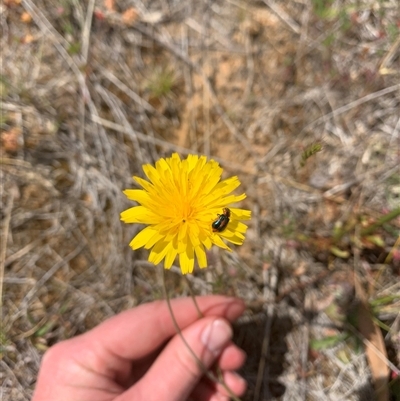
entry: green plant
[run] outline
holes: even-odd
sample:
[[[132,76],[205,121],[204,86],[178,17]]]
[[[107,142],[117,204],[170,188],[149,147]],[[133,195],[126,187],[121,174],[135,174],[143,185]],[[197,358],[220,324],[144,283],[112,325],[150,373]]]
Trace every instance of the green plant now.
[[[313,8],[316,15],[322,18],[327,18],[330,16],[331,12],[331,7],[333,3],[333,0],[312,0]]]
[[[176,76],[174,71],[169,68],[156,68],[148,82],[145,89],[148,89],[153,97],[158,98],[165,96],[169,94],[176,83]]]
[[[301,159],[300,166],[303,167],[305,166],[306,162],[309,158],[313,156],[317,153],[321,151],[322,151],[322,144],[318,143],[313,143],[304,150],[301,156]]]

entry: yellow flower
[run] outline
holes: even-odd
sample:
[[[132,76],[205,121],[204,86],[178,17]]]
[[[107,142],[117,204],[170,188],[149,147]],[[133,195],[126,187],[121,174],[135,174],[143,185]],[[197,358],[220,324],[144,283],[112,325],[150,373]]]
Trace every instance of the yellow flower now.
[[[149,261],[156,265],[164,259],[164,268],[169,269],[178,255],[182,274],[193,272],[195,255],[201,268],[207,267],[206,250],[210,249],[213,244],[227,250],[232,251],[224,242],[222,238],[235,244],[242,245],[247,226],[238,220],[249,220],[252,213],[248,210],[230,207],[230,218],[228,223],[222,231],[213,230],[212,223],[218,219],[224,220],[221,229],[226,222],[225,217],[218,216],[224,214],[224,209],[232,203],[245,199],[245,194],[237,196],[230,193],[239,186],[240,182],[236,176],[221,181],[222,168],[213,160],[207,160],[206,156],[189,155],[187,159],[181,160],[178,154],[174,153],[171,158],[162,158],[155,163],[155,167],[149,164],[143,165],[143,170],[149,181],[136,177],[132,177],[144,189],[128,189],[123,192],[127,198],[141,204],[121,212],[121,220],[127,223],[138,223],[148,225],[134,237],[130,244],[133,250],[143,247],[150,250]]]

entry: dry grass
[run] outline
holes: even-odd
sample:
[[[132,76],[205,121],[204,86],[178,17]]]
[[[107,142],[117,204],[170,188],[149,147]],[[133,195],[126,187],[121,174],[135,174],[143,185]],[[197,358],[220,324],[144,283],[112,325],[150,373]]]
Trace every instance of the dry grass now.
[[[250,384],[245,400],[375,400],[365,338],[350,322],[358,315],[355,281],[360,279],[376,317],[384,326],[385,363],[398,375],[400,359],[400,295],[399,216],[384,223],[379,218],[399,207],[400,188],[399,153],[400,129],[400,7],[397,0],[379,1],[258,1],[224,0],[197,2],[166,1],[38,0],[6,0],[0,5],[2,66],[0,79],[1,113],[1,227],[2,327],[1,394],[3,400],[30,400],[43,351],[56,342],[85,331],[122,310],[163,296],[159,272],[146,262],[146,251],[132,252],[127,245],[138,228],[120,224],[119,213],[129,205],[120,191],[133,185],[131,175],[141,175],[141,165],[176,151],[183,155],[193,153],[205,154],[219,160],[228,175],[238,175],[248,196],[245,204],[254,214],[245,245],[229,256],[214,249],[210,255],[212,267],[190,278],[197,293],[237,294],[246,300],[249,310],[237,326],[237,341],[249,354],[244,373]],[[174,296],[188,295],[188,288],[174,267],[169,277]],[[343,333],[349,335],[328,347],[322,340]],[[391,382],[390,393],[400,401],[399,383]],[[322,144],[322,150],[305,160],[313,145]],[[362,230],[378,221],[378,225],[368,235]]]

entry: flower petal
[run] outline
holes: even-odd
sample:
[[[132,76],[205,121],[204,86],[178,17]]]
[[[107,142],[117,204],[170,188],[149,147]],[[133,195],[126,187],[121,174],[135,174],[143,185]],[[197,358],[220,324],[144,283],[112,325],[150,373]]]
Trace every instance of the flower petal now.
[[[194,250],[192,245],[188,244],[186,251],[179,254],[179,256],[181,271],[183,274],[192,273],[194,268]]]
[[[166,269],[170,269],[177,255],[177,249],[172,246],[171,246],[166,255],[164,263],[164,268]]]
[[[232,215],[234,215],[237,220],[249,220],[251,217],[251,211],[249,210],[242,209],[236,208],[232,208],[232,207],[230,208]]]
[[[155,191],[153,184],[139,177],[135,176],[132,178],[145,190],[150,193]]]
[[[129,199],[137,202],[143,206],[154,209],[157,205],[156,203],[147,191],[138,189],[134,189],[136,190],[127,190],[123,191],[127,198]]]
[[[225,230],[224,232],[220,233],[221,237],[222,237],[228,241],[233,243],[237,245],[242,245],[244,241],[245,237],[241,234],[238,232],[233,232],[229,230]]]
[[[160,181],[160,175],[156,168],[149,164],[146,164],[142,166],[142,167],[145,174],[146,175],[153,185],[162,186],[162,184]]]
[[[131,248],[135,250],[141,247],[143,247],[149,242],[156,232],[152,226],[148,226],[142,230],[134,237],[130,243]]]
[[[206,253],[203,247],[203,246],[199,245],[201,246],[197,246],[194,248],[198,263],[200,268],[204,268],[207,267],[207,260]]]
[[[159,264],[166,255],[170,249],[171,243],[167,243],[163,241],[160,241],[154,245],[149,255],[148,261],[156,265]]]
[[[228,230],[232,231],[233,232],[237,232],[243,234],[247,232],[248,226],[241,222],[234,220],[232,222],[232,219],[228,225]]]
[[[166,242],[164,236],[156,229],[158,228],[154,228],[154,233],[153,235],[148,241],[144,247],[145,249],[149,249],[153,247],[158,241]]]
[[[212,238],[212,242],[219,247],[229,251],[232,251],[222,240],[219,234],[214,234]]]
[[[136,206],[123,211],[120,215],[120,219],[126,223],[154,224],[158,223],[160,219],[160,216],[143,206]]]
[[[217,192],[222,196],[230,193],[238,187],[240,186],[240,182],[237,176],[235,176],[224,180],[220,182],[215,186],[214,191],[215,192]]]

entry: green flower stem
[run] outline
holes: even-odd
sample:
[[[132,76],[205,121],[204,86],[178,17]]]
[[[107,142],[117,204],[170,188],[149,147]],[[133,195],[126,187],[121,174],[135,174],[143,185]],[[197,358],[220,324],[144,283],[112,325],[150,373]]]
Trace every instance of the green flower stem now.
[[[235,401],[241,401],[232,391],[226,384],[223,380],[216,377],[212,372],[208,370],[190,347],[183,335],[181,330],[175,318],[172,308],[166,285],[165,273],[166,271],[163,267],[163,287],[168,308],[175,328],[178,334],[186,347],[195,360],[205,376],[212,381],[216,383],[221,384],[228,393],[231,398]],[[195,302],[196,307],[201,316],[203,316],[199,308],[196,301]],[[191,290],[193,300],[194,296]]]
[[[389,222],[400,215],[400,207],[395,209],[383,216],[375,223],[361,230],[360,235],[362,236],[366,236],[372,233],[378,228]]]
[[[195,294],[191,284],[189,280],[186,275],[184,277],[188,286],[190,293],[192,299],[198,314],[199,318],[205,317],[204,316],[202,312],[201,312],[197,303]]]
[[[193,302],[198,313],[199,318],[205,317],[204,316],[202,312],[201,312],[197,302],[195,294],[192,286],[187,276],[184,276],[190,292]],[[223,384],[223,374],[221,369],[219,366],[216,368],[216,372],[218,376],[218,382]]]

